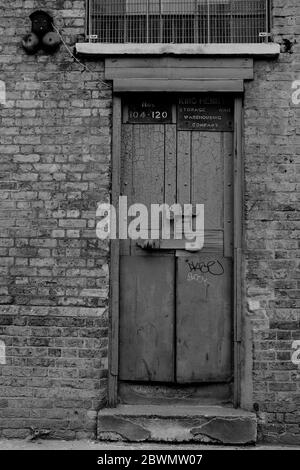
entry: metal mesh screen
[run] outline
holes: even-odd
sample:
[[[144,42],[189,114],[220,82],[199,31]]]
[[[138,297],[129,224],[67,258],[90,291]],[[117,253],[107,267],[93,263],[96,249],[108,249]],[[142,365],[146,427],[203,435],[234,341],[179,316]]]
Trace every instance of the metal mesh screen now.
[[[91,42],[112,43],[175,43],[179,44],[194,43],[254,43],[265,42],[268,37],[269,28],[268,19],[268,12],[269,0],[88,0],[88,37]]]

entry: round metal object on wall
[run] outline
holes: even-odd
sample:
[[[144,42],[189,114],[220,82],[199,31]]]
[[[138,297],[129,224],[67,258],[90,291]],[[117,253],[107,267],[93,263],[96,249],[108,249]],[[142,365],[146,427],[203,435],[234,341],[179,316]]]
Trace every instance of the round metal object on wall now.
[[[42,44],[45,51],[50,52],[54,52],[59,46],[61,42],[61,40],[58,34],[54,32],[48,32],[42,39]]]
[[[29,54],[33,54],[37,52],[40,47],[40,42],[38,36],[34,33],[29,33],[29,34],[25,36],[22,42],[23,47],[26,51]]]

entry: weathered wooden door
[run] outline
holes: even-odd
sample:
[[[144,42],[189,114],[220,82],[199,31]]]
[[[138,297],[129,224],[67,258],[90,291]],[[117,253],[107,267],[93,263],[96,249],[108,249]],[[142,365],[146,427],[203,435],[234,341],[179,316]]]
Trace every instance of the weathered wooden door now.
[[[136,240],[120,240],[120,361],[119,379],[125,381],[176,383],[193,383],[228,382],[232,380],[232,199],[232,163],[233,157],[232,106],[231,99],[220,96],[188,95],[170,97],[171,96],[128,96],[124,99],[122,133],[122,153],[121,194],[128,197],[128,206],[138,203],[146,205],[150,213],[152,204],[192,203],[205,204],[205,245],[201,251],[191,253],[171,243],[169,249],[144,250]]]

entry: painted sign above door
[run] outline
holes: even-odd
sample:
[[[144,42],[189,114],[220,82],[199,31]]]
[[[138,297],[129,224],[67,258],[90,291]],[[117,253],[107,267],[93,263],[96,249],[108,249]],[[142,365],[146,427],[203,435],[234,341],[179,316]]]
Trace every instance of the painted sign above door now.
[[[172,122],[172,103],[165,99],[163,100],[158,96],[146,97],[148,96],[143,94],[127,100],[127,106],[124,111],[123,122],[131,124],[157,124],[162,123],[166,124]]]
[[[213,131],[217,132],[224,131],[233,131],[233,107],[232,102],[223,96],[219,95],[201,95],[185,95],[178,98],[177,113],[177,130]]]
[[[234,119],[233,100],[229,97],[223,96],[219,94],[183,94],[178,96],[172,95],[162,98],[159,94],[153,95],[138,94],[133,96],[128,95],[126,101],[123,112],[123,124],[165,124],[177,122],[177,130],[196,131],[232,132]]]

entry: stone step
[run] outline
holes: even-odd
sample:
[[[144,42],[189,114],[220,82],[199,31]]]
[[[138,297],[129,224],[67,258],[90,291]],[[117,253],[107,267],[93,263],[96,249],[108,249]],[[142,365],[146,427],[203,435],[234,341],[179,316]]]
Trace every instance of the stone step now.
[[[197,442],[211,444],[244,445],[256,443],[257,434],[257,422],[255,414],[241,409],[219,406],[194,406],[140,405],[121,405],[116,408],[105,408],[98,412],[97,432],[98,440],[141,442]]]

